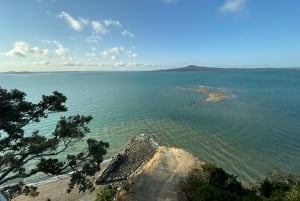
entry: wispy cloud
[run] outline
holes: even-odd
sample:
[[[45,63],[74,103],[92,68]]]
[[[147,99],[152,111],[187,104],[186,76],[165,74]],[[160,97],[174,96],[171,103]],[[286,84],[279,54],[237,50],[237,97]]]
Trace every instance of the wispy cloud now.
[[[125,30],[120,33],[124,36],[126,36],[132,38],[136,37],[135,34],[132,33],[127,30]]]
[[[125,50],[123,46],[118,47],[118,46],[110,48],[109,48],[105,50],[100,54],[104,57],[105,57],[118,54],[125,52]]]
[[[54,50],[55,54],[61,57],[64,57],[68,55],[69,51],[69,49],[65,47],[59,42],[55,40],[43,40],[43,42],[56,45],[56,49]]]
[[[110,19],[105,19],[104,22],[105,25],[108,26],[113,26],[122,27],[122,23],[121,25],[120,21],[118,21]]]
[[[127,51],[127,57],[130,58],[134,58],[138,57],[138,54],[131,51]]]
[[[121,22],[117,20],[110,19],[110,18],[102,20],[92,20],[79,17],[74,17],[70,14],[64,11],[63,11],[56,15],[56,16],[61,19],[65,20],[73,30],[77,31],[81,31],[86,28],[90,28],[91,32],[92,33],[88,36],[84,36],[80,38],[78,36],[76,37],[73,36],[68,38],[72,40],[84,39],[87,42],[91,43],[95,43],[102,39],[103,35],[108,34],[106,33],[110,32],[110,28],[113,27],[122,28],[123,26]],[[127,37],[134,38],[135,34],[132,33],[127,30],[123,30],[121,33],[122,35]],[[175,1],[173,0],[165,0],[168,1]]]
[[[80,31],[84,29],[84,27],[88,27],[90,28],[92,33],[89,35],[91,36],[81,37],[84,38],[86,42],[93,43],[95,43],[102,39],[102,36],[110,31],[108,27],[113,27],[112,26],[121,28],[122,26],[121,22],[116,20],[109,19],[101,20],[91,20],[79,17],[75,18],[70,14],[64,11],[63,11],[56,15],[56,16],[61,19],[65,20],[73,30],[78,31]],[[134,34],[133,34],[129,32],[125,33],[130,37],[134,37]],[[71,40],[76,40],[79,38],[77,37],[71,37]]]
[[[96,34],[104,34],[108,32],[108,28],[107,30],[106,28],[101,22],[97,21],[93,21],[92,20],[91,25],[93,29]]]
[[[83,26],[88,24],[89,23],[88,20],[81,18],[78,19],[78,20],[73,17],[68,13],[64,11],[63,11],[57,15],[58,18],[63,19],[69,24],[71,28],[77,31],[79,31],[83,29]]]
[[[226,13],[232,13],[239,12],[243,10],[246,2],[246,0],[225,0],[225,2],[219,7],[219,11]]]
[[[118,46],[110,48],[109,48],[103,51],[101,54],[103,58],[108,58],[109,56],[112,60],[116,60],[120,58],[121,56],[124,59],[133,59],[138,57],[138,54],[129,50],[127,50],[122,46]]]

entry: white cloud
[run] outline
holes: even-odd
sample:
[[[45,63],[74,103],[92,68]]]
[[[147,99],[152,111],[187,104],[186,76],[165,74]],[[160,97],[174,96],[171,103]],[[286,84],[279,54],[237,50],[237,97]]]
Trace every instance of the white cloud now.
[[[71,15],[64,11],[61,12],[61,13],[57,15],[58,18],[63,19],[68,23],[71,27],[72,28],[77,31],[79,31],[83,29],[83,26],[88,24],[88,21],[82,18],[79,18],[79,20],[77,20],[71,16]]]
[[[63,57],[64,56],[66,56],[68,54],[69,50],[61,45],[59,45],[55,51],[56,54]]]
[[[29,44],[23,41],[17,41],[19,42],[15,42],[14,45],[13,49],[12,49],[5,54],[7,56],[15,56],[26,57],[28,55],[29,51]]]
[[[88,25],[89,24],[89,20],[87,19],[86,19],[79,17],[80,23],[83,25]]]
[[[119,57],[115,55],[112,55],[111,58],[112,60],[116,60],[120,58]]]
[[[130,58],[134,58],[138,57],[138,54],[130,51],[127,52],[127,57]]]
[[[41,56],[48,57],[52,54],[51,53],[49,49],[40,49],[39,47],[35,47],[31,48],[29,44],[26,42],[22,41],[18,41],[13,44],[13,48],[4,54],[7,56],[13,56],[26,57],[30,55],[32,56],[39,57]]]
[[[127,30],[124,30],[121,34],[124,36],[129,36],[127,37],[134,38],[135,36],[135,35]]]
[[[44,56],[48,57],[51,56],[51,53],[49,49],[41,49],[37,47],[34,47],[29,49],[29,53],[35,56]]]
[[[42,41],[47,43],[56,45],[56,49],[53,51],[59,56],[64,57],[68,55],[69,51],[69,49],[64,47],[61,43],[55,40],[44,40]]]
[[[64,11],[62,11],[56,16],[59,18],[64,20],[69,24],[72,29],[76,31],[80,31],[84,29],[86,27],[90,29],[91,30],[91,34],[86,36],[80,37],[73,37],[75,36],[68,37],[72,40],[77,40],[82,39],[90,43],[95,43],[102,39],[103,35],[107,34],[111,30],[109,28],[113,26],[121,28],[122,26],[121,22],[116,20],[109,19],[101,20],[91,20],[84,18],[78,17],[74,17],[68,13]],[[135,35],[127,30],[124,30],[122,33],[123,36],[131,37],[131,38],[135,37]]]
[[[246,2],[246,0],[225,0],[225,2],[219,7],[219,11],[226,13],[227,12],[231,13],[238,12],[242,11],[244,8],[244,6]]]
[[[106,27],[98,21],[93,21],[92,20],[91,25],[93,29],[96,34],[104,34],[108,32],[108,29],[104,28]]]
[[[122,23],[121,25],[120,21],[116,21],[111,19],[106,19],[105,21],[104,19],[104,24],[107,26],[113,26],[122,27]]]
[[[120,61],[116,63],[115,62],[114,66],[119,67],[125,67],[126,65],[126,63],[122,61]]]
[[[104,50],[101,54],[101,55],[105,57],[118,54],[123,53],[125,50],[123,46],[119,46],[121,47],[115,47]]]
[[[109,48],[103,51],[101,54],[103,58],[110,58],[111,60],[126,59],[124,60],[133,59],[139,56],[138,55],[138,54],[134,52],[126,50],[123,46],[117,46],[115,47]]]
[[[138,65],[134,62],[130,62],[126,64],[126,67],[137,67]]]

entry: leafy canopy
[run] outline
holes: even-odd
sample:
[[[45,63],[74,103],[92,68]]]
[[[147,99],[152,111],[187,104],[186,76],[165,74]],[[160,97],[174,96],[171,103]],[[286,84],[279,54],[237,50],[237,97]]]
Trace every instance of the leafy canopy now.
[[[33,103],[25,100],[26,94],[20,90],[14,89],[9,91],[0,87],[0,190],[10,199],[19,194],[24,194],[33,196],[38,195],[36,187],[31,186],[27,186],[23,183],[23,179],[30,177],[40,172],[44,173],[51,176],[73,172],[72,174],[67,192],[70,192],[77,184],[79,191],[93,190],[93,182],[86,176],[93,176],[96,172],[100,170],[100,164],[103,160],[103,156],[106,154],[109,144],[104,142],[93,139],[87,139],[87,148],[78,153],[69,154],[64,159],[60,155],[77,142],[86,139],[85,137],[90,131],[87,125],[93,118],[89,116],[78,115],[60,118],[53,133],[45,135],[35,131],[32,133],[25,133],[24,128],[26,125],[37,123],[46,118],[51,114],[68,111],[65,105],[67,98],[61,93],[54,91],[52,95],[47,96],[43,94],[42,99],[39,103]],[[34,166],[27,164],[32,164],[34,161]]]
[[[211,164],[204,164],[198,169],[193,169],[180,183],[180,188],[185,200],[190,201],[300,201],[300,178],[295,175],[286,174],[279,171],[273,171],[272,174],[267,177],[262,181],[259,182],[257,186],[250,189],[245,188],[237,179],[237,177],[226,173],[223,169]]]

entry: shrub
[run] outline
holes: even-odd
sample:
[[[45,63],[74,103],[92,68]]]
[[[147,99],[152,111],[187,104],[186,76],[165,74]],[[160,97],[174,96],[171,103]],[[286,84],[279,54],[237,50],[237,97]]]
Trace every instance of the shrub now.
[[[223,169],[211,164],[205,164],[199,169],[193,169],[188,175],[185,179],[180,182],[180,187],[187,201],[248,201],[252,201],[261,200],[254,192],[243,188],[240,182],[236,178],[236,176],[226,173]]]
[[[117,191],[117,187],[110,185],[106,185],[108,186],[105,186],[98,192],[97,197],[95,201],[112,201],[114,197],[115,196]]]

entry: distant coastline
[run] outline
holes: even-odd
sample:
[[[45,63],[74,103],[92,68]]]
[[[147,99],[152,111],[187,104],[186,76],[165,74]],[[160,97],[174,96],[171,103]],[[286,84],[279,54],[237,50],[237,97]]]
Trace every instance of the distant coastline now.
[[[204,66],[188,65],[188,66],[176,68],[165,69],[157,70],[158,71],[220,71],[237,70],[260,70],[264,71],[275,70],[300,70],[300,67],[282,67],[278,68],[272,67],[252,68],[245,68],[239,67],[235,68],[229,67],[231,68],[221,67],[208,67]]]
[[[300,70],[300,67],[260,67],[231,67],[211,67],[203,66],[191,65],[187,65],[189,66],[181,67],[176,67],[163,69],[153,70],[143,70],[139,71],[135,70],[129,71],[109,70],[97,70],[85,71],[81,70],[75,71],[76,70],[64,71],[14,71],[0,72],[0,74],[24,74],[43,73],[70,73],[91,72],[154,72],[175,71],[229,71],[227,70],[236,71],[242,71],[259,70],[264,71],[285,70]]]

